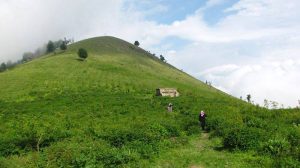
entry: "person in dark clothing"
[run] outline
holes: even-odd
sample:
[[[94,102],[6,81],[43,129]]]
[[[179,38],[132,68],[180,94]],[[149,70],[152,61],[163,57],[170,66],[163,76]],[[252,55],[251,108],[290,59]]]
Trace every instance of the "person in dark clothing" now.
[[[202,130],[205,130],[205,123],[206,115],[204,111],[201,111],[199,115],[199,118],[200,124],[202,128]]]

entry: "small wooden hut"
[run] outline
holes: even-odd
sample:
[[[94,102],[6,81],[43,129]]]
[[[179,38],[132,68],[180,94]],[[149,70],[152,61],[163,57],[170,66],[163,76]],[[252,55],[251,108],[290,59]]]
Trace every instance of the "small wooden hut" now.
[[[178,91],[176,90],[178,89],[172,88],[159,88],[157,89],[156,90],[156,96],[165,96],[174,97],[178,97],[180,95]]]

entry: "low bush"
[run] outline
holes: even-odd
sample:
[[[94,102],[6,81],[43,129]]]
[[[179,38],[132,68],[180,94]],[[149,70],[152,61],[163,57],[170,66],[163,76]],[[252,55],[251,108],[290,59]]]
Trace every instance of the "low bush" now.
[[[300,166],[300,162],[290,157],[285,157],[283,158],[278,158],[274,159],[272,167],[279,168],[299,168]]]
[[[244,122],[246,126],[250,127],[261,128],[266,128],[267,126],[267,125],[266,121],[263,120],[254,116],[247,116],[243,119],[243,123]]]
[[[288,140],[292,146],[296,147],[300,147],[300,128],[296,128],[298,127],[291,129],[290,130],[288,136]]]
[[[207,128],[210,132],[212,129],[213,133],[213,136],[219,136],[223,137],[229,134],[228,132],[232,132],[234,129],[243,127],[243,124],[241,122],[231,119],[227,119],[224,117],[216,117],[212,118],[209,118],[207,121]]]
[[[239,127],[241,128],[237,128],[231,129],[229,130],[224,137],[223,142],[224,147],[230,149],[236,149],[243,150],[254,149],[260,145],[258,144],[264,140],[264,133],[262,130],[255,128],[243,127]]]
[[[211,131],[213,130],[214,131],[214,135],[216,136],[220,136],[224,135],[223,130],[225,127],[226,129],[225,124],[225,119],[220,117],[213,117],[215,118],[211,118],[207,119],[206,124],[208,130]]]
[[[198,134],[198,135],[201,134],[201,130],[200,132],[201,129],[199,125],[199,124],[195,125],[191,125],[186,128],[186,133],[188,136]]]
[[[159,145],[158,143],[147,143],[140,141],[133,141],[126,145],[127,148],[135,151],[139,154],[142,159],[149,159],[154,156],[158,154],[159,154],[160,150]]]
[[[125,164],[137,162],[140,157],[139,154],[134,151],[127,148],[117,148],[111,147],[104,141],[94,141],[90,139],[85,139],[84,142],[78,143],[76,141],[70,140],[67,144],[66,142],[62,143],[55,144],[45,150],[43,156],[42,154],[39,161],[43,166],[47,163],[55,167],[124,167]]]
[[[96,160],[104,165],[104,167],[112,168],[119,167],[123,167],[130,162],[132,163],[137,161],[139,157],[133,152],[129,151],[131,150],[126,150],[126,148],[121,149],[123,150],[115,149],[113,149],[102,151],[96,156]]]
[[[269,139],[267,142],[263,143],[261,150],[264,154],[267,154],[273,157],[277,157],[276,158],[285,156],[289,153],[290,149],[290,145],[288,141],[286,139],[280,138],[271,138],[273,139]]]
[[[181,136],[181,131],[183,131],[178,124],[165,123],[161,125],[165,128],[164,129],[169,133],[167,133],[167,137],[176,137]]]
[[[88,57],[88,53],[86,49],[80,48],[77,53],[80,58],[82,59],[86,59]]]

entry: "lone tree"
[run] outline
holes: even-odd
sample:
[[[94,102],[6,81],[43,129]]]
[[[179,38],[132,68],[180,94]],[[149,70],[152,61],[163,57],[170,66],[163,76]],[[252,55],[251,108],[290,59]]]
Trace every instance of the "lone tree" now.
[[[166,62],[165,57],[164,59],[163,55],[160,55],[160,60],[164,62]]]
[[[248,93],[247,98],[248,103],[251,103],[251,95],[249,94]]]
[[[78,55],[81,59],[85,60],[88,56],[88,54],[86,50],[82,48],[81,47],[78,51]]]
[[[139,46],[141,44],[137,41],[135,41],[134,44],[135,46]]]
[[[3,62],[0,66],[0,72],[4,72],[7,68],[6,64],[4,63]]]
[[[62,50],[66,50],[67,48],[67,42],[65,41],[63,41],[60,46],[61,51]]]
[[[50,53],[54,51],[55,49],[54,43],[51,41],[49,41],[47,45],[47,53]]]

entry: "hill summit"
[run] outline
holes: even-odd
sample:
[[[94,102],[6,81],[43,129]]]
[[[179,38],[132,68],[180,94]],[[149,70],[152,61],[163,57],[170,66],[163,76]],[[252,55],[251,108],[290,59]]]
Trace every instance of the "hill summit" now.
[[[163,62],[148,52],[134,45],[120,39],[112,37],[97,37],[77,42],[71,45],[67,51],[59,54],[51,54],[24,64],[6,73],[2,73],[1,77],[5,82],[0,85],[3,90],[2,99],[19,100],[27,99],[25,95],[29,96],[32,100],[34,97],[31,93],[35,92],[44,93],[47,95],[55,94],[67,90],[71,92],[73,91],[88,90],[92,88],[103,88],[106,90],[135,91],[148,90],[143,93],[153,95],[156,88],[166,87],[177,88],[185,92],[193,92],[197,91],[203,94],[212,92],[211,96],[223,94],[215,89],[211,88],[194,78],[168,64]],[[77,61],[77,49],[84,48],[89,52],[89,57],[86,62]]]

